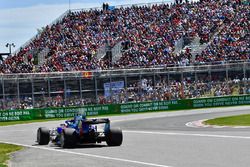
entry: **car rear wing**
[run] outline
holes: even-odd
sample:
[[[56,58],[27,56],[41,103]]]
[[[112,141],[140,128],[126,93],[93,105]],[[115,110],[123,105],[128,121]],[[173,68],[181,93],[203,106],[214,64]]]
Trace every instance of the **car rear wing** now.
[[[106,123],[110,123],[110,120],[107,118],[102,118],[98,119],[88,119],[82,120],[83,123],[90,124],[99,124]]]

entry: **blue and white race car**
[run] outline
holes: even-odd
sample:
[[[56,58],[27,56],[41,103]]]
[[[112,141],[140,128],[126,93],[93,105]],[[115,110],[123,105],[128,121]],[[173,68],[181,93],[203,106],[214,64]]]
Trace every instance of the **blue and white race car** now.
[[[118,129],[111,129],[110,126],[110,121],[108,118],[94,119],[87,119],[85,114],[83,113],[78,114],[71,120],[66,120],[64,124],[62,124],[58,127],[50,130],[48,128],[42,127],[38,128],[37,133],[37,141],[39,145],[45,145],[49,144],[50,141],[55,144],[64,148],[74,147],[78,144],[85,144],[100,143],[104,141],[106,141],[107,145],[110,146],[120,146],[122,143],[123,139],[122,130]],[[102,129],[100,132],[99,128],[100,126],[99,124],[105,125],[100,129]]]

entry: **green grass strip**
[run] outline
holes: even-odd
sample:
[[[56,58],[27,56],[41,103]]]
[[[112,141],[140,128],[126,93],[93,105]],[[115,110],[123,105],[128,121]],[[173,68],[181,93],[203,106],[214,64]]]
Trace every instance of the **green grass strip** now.
[[[0,167],[5,167],[9,166],[7,164],[7,162],[10,158],[10,153],[12,153],[16,151],[20,150],[24,147],[8,144],[6,144],[0,143]]]
[[[235,116],[223,117],[213,119],[205,121],[204,123],[210,125],[228,126],[250,126],[250,114],[245,114],[247,115],[239,115]]]

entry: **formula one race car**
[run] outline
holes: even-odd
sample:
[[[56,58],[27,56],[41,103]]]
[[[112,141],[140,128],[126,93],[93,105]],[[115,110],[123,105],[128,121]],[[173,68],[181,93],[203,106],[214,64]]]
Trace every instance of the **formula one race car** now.
[[[122,143],[123,138],[122,131],[119,129],[111,129],[110,126],[110,121],[108,118],[96,119],[86,119],[85,114],[78,114],[78,115],[73,118],[75,119],[65,121],[65,123],[54,129],[49,130],[49,129],[42,127],[38,128],[37,133],[37,141],[39,145],[47,145],[50,141],[55,144],[62,147],[63,148],[67,148],[74,147],[78,144],[85,144],[100,143],[104,141],[106,141],[107,145],[110,146],[120,146]],[[100,132],[99,127],[104,124],[101,131]]]

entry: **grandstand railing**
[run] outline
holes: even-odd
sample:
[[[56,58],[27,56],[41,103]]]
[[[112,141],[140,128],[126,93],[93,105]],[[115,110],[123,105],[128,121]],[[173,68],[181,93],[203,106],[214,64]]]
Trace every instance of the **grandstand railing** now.
[[[38,65],[42,65],[45,61],[45,57],[47,56],[50,51],[49,48],[45,48],[37,54],[38,64]]]
[[[106,54],[107,49],[105,48],[108,46],[104,45],[102,46],[97,49],[96,56],[97,60],[99,60],[105,56]]]
[[[116,69],[102,70],[84,71],[80,71],[58,72],[50,72],[30,73],[8,74],[0,74],[1,79],[17,79],[36,78],[53,77],[51,78],[58,77],[62,78],[67,77],[77,77],[81,76],[86,72],[90,72],[92,77],[96,74],[100,73],[109,75],[126,74],[132,73],[139,74],[146,72],[146,73],[149,72],[153,73],[162,72],[166,73],[171,72],[178,72],[182,71],[189,72],[197,71],[195,72],[202,71],[207,71],[205,72],[214,71],[219,71],[228,69],[231,70],[235,68],[239,68],[243,70],[249,70],[250,68],[250,62],[243,61],[241,62],[236,62],[233,61],[229,62],[216,62],[216,64],[197,65],[183,66],[170,65],[166,66],[155,66],[144,68],[137,67],[126,69]]]
[[[116,5],[115,7],[116,9],[125,8],[144,6],[151,7],[154,5],[170,4],[173,4],[174,2],[175,1],[167,0],[163,0],[158,2],[144,3],[130,4]],[[93,8],[83,8],[75,9],[71,9],[72,12],[85,11],[98,10],[102,10],[102,7],[95,7]]]
[[[112,53],[112,63],[114,63],[120,59],[122,55],[121,48],[122,50],[122,42],[121,41],[119,42],[111,49]]]
[[[174,52],[174,53],[178,53],[183,49],[184,45],[184,40],[183,35],[181,38],[176,41],[175,40],[175,44],[174,49],[175,47]]]

